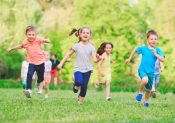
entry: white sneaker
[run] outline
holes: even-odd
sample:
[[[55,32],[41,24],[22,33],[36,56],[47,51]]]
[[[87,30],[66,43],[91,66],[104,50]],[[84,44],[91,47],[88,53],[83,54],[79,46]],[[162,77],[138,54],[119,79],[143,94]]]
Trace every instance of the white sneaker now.
[[[78,101],[78,104],[81,105],[84,103],[82,101]]]
[[[111,101],[111,97],[106,97],[107,102],[108,101]]]
[[[45,94],[45,99],[48,99],[48,94]]]
[[[27,98],[31,98],[32,94],[32,90],[30,89],[26,90],[25,89],[24,93]]]
[[[37,90],[36,93],[41,94],[42,94],[42,88],[38,87],[37,86]]]

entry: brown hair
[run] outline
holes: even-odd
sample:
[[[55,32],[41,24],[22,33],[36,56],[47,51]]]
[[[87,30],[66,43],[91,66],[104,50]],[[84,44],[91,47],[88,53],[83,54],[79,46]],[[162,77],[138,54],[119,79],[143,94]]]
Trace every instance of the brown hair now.
[[[107,44],[111,45],[112,49],[113,48],[113,44],[110,42],[103,42],[100,46],[97,51],[97,54],[101,55],[106,51],[104,50]]]
[[[158,38],[158,35],[156,31],[154,30],[149,30],[146,35],[147,39],[148,39],[150,35],[156,35]]]
[[[79,41],[78,42],[81,40],[80,35],[82,33],[83,29],[89,29],[90,30],[90,34],[91,36],[92,32],[90,28],[86,27],[83,27],[78,29],[74,28],[73,28],[71,32],[70,31],[69,36],[73,36],[71,35],[75,34],[75,36],[79,38]]]
[[[35,27],[31,25],[30,25],[26,27],[26,29],[25,33],[27,34],[28,31],[36,31]]]

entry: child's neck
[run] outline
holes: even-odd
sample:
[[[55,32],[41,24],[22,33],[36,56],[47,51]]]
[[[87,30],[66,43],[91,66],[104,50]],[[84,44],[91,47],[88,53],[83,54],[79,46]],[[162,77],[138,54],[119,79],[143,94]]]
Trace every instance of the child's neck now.
[[[106,52],[105,52],[108,57],[109,55],[111,54]]]
[[[148,47],[151,48],[155,48],[155,46],[152,46],[148,44]]]
[[[81,41],[80,40],[81,44],[86,45],[90,42],[88,40],[86,41]]]

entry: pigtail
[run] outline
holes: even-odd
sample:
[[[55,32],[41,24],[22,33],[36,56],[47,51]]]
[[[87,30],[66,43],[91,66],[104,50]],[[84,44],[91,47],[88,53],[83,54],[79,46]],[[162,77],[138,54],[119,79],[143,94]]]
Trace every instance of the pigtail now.
[[[70,31],[69,36],[72,36],[74,34],[77,36],[75,33],[78,31],[77,29],[73,28],[71,32]]]
[[[97,51],[97,54],[102,55],[105,51],[104,50],[106,43],[105,42],[101,44]]]

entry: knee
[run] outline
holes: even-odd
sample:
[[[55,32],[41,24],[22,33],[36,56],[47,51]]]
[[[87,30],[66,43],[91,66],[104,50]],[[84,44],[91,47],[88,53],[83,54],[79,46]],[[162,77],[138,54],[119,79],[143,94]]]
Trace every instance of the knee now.
[[[142,79],[142,83],[146,85],[148,83],[148,79],[149,78],[145,77]]]
[[[146,89],[146,93],[150,93],[151,91],[152,90]]]

